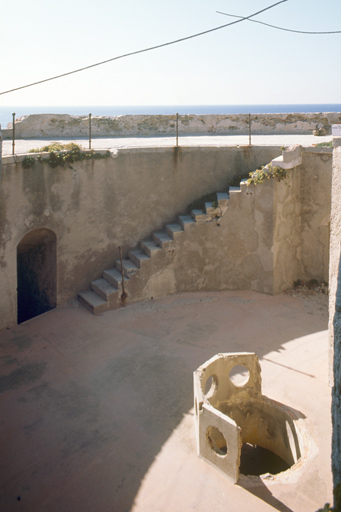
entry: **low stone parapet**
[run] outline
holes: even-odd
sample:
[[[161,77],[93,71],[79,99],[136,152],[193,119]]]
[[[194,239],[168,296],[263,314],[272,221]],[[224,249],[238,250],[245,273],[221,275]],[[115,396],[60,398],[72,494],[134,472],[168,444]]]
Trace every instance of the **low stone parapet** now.
[[[249,118],[249,114],[213,115],[178,115],[178,126],[179,134],[228,135],[248,134],[250,126],[252,134],[290,134],[294,133],[311,134],[318,124],[327,134],[331,133],[332,124],[341,123],[341,113],[291,113],[289,114],[252,114]],[[109,137],[174,135],[176,131],[177,115],[132,115],[110,116],[92,116],[91,121],[91,131],[92,137]],[[89,117],[64,114],[37,114],[20,117],[16,120],[15,127],[16,138],[65,137],[87,137],[89,133]],[[12,123],[9,123],[3,134],[3,138],[12,138]]]

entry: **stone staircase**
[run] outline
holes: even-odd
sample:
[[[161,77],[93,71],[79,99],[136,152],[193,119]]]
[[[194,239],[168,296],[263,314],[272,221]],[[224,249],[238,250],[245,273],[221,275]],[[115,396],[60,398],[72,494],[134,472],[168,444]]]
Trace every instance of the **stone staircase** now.
[[[162,266],[163,254],[166,258],[175,248],[176,239],[185,235],[187,230],[201,223],[219,223],[219,220],[227,211],[231,195],[240,193],[240,187],[229,187],[229,193],[216,193],[217,199],[213,202],[206,202],[204,210],[194,209],[190,215],[180,215],[176,221],[165,225],[164,230],[153,232],[151,239],[140,242],[140,248],[129,251],[127,258],[116,261],[116,266],[103,272],[102,277],[91,282],[90,289],[79,293],[79,302],[95,314],[111,309],[115,309],[126,303],[132,303],[143,299],[143,293],[141,289],[149,276],[143,276],[144,273],[157,272]],[[157,265],[151,266],[148,262],[157,260]],[[123,288],[127,296],[123,296]]]

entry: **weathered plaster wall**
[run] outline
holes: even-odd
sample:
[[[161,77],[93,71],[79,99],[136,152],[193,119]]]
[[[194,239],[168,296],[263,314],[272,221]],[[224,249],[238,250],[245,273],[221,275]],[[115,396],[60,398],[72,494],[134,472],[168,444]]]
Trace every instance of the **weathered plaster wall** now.
[[[332,166],[332,151],[328,148],[306,148],[302,153],[302,164],[300,168],[301,179],[300,184],[301,222],[301,234],[300,255],[302,270],[300,278],[305,280],[316,279],[320,281],[328,282],[329,276],[329,242],[330,220],[331,192]]]
[[[332,152],[331,148],[311,147],[306,148],[294,147],[282,153],[282,157],[276,159],[272,164],[284,165],[288,170],[287,178],[283,181],[275,180],[274,189],[274,293],[278,293],[298,279],[323,281],[328,283],[329,261],[329,232],[331,197]]]
[[[70,166],[53,168],[39,163],[28,169],[23,169],[21,163],[23,157],[3,157],[0,196],[0,289],[0,323],[2,327],[16,322],[16,254],[17,246],[23,237],[32,230],[42,228],[51,229],[57,235],[57,303],[62,304],[76,297],[78,292],[88,287],[91,280],[99,277],[105,268],[110,268],[118,257],[118,247],[122,245],[123,255],[141,240],[185,210],[186,206],[195,199],[211,191],[225,191],[229,177],[240,173],[252,171],[261,164],[267,163],[279,153],[279,148],[249,147],[241,148],[181,148],[134,149],[119,150],[108,159],[75,163]]]
[[[176,115],[123,115],[122,116],[100,117],[92,117],[91,130],[93,137],[170,135],[174,135],[176,130]],[[331,133],[331,125],[341,123],[341,113],[292,113],[288,114],[251,114],[251,129],[253,134],[300,133],[311,133],[317,125],[326,129],[327,134]],[[89,121],[88,116],[73,116],[66,114],[38,114],[20,117],[15,124],[16,138],[49,137],[87,137],[89,132]],[[232,115],[179,115],[179,134],[247,134],[249,129],[249,114],[234,114]],[[3,131],[3,138],[10,138],[13,134],[9,128]],[[12,127],[10,122],[8,128]]]
[[[226,191],[229,178],[255,170],[258,166],[269,162],[281,152],[279,147],[211,147],[189,148],[167,148],[125,149],[111,154],[110,159],[85,161],[53,169],[38,162],[32,168],[22,169],[22,156],[3,158],[0,194],[0,288],[0,327],[16,323],[17,300],[16,293],[17,283],[16,256],[17,246],[25,235],[36,229],[49,229],[55,233],[57,241],[57,304],[61,305],[75,298],[80,291],[88,288],[91,281],[101,276],[104,269],[112,268],[119,255],[120,245],[124,256],[142,240],[184,211],[192,201],[208,193]],[[161,271],[154,260],[156,275],[146,277],[141,298],[188,290],[251,289],[267,293],[278,293],[298,278],[320,279],[326,272],[324,255],[328,249],[319,231],[330,211],[330,192],[328,188],[331,166],[331,156],[307,151],[300,165],[289,171],[287,181],[268,180],[261,185],[246,187],[232,194],[227,212],[218,225],[198,225],[179,241],[176,254],[169,254]]]
[[[300,187],[302,170],[300,166],[288,171],[287,178],[283,181],[275,180],[273,185],[274,189],[274,208],[273,213],[274,217],[273,250],[273,266],[274,270],[273,285],[273,293],[279,293],[284,289],[290,287],[297,278],[302,277],[301,254],[301,208]]]
[[[194,224],[186,228],[184,236],[178,238],[173,247],[174,251],[169,252],[165,258],[161,253],[153,258],[152,264],[157,272],[149,270],[146,281],[142,285],[137,283],[136,289],[140,290],[140,300],[163,295],[166,288],[169,293],[197,290],[251,289],[266,293],[273,293],[272,280],[273,273],[272,244],[272,221],[269,222],[271,204],[273,199],[273,182],[263,184],[262,188],[242,186],[240,191],[231,194],[227,212],[218,223],[204,223]],[[266,196],[265,202],[259,200],[260,196]],[[162,259],[159,265],[158,258]],[[132,293],[135,301],[135,292]]]
[[[180,232],[160,250],[153,254],[152,258],[142,263],[141,270],[131,275],[125,286],[128,296],[125,302],[129,303],[164,296],[172,293],[199,290],[250,289],[266,293],[273,293],[273,219],[274,181],[270,180],[260,186],[248,186],[244,183],[238,191],[231,191],[226,213],[218,220],[195,222],[187,224],[184,231]],[[116,295],[108,307],[113,308],[120,306],[120,296]]]
[[[332,444],[332,463],[334,482],[334,487],[341,484],[341,367],[340,363],[341,359],[341,139],[340,146],[334,149],[333,154],[332,197],[330,233],[330,272],[329,287],[330,291],[329,296],[329,331],[331,354],[331,371],[333,375],[332,408],[333,433]]]

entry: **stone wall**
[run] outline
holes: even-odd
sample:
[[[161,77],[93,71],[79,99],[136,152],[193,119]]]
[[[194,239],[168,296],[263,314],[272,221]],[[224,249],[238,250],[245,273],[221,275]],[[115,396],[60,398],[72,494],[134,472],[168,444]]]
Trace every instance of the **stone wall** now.
[[[284,289],[291,287],[294,281],[299,278],[303,278],[303,271],[301,261],[301,211],[302,207],[301,202],[300,187],[302,174],[306,173],[302,170],[301,166],[288,170],[287,178],[283,181],[273,180],[273,234],[272,238],[273,244],[271,248],[273,257],[273,293],[279,293]]]
[[[301,242],[299,252],[302,268],[302,272],[300,278],[305,280],[314,279],[321,281],[328,282],[329,278],[329,243],[330,221],[331,190],[332,170],[332,153],[331,149],[315,147],[316,148],[307,148],[302,152],[302,157],[300,188],[300,196],[301,212],[300,216],[301,228]]]
[[[227,191],[229,181],[237,175],[245,174],[271,161],[280,154],[280,147],[240,147],[159,148],[123,149],[111,153],[109,159],[84,161],[52,169],[48,165],[37,162],[30,168],[24,169],[21,163],[25,156],[3,157],[0,196],[0,289],[0,328],[16,323],[17,307],[17,248],[25,236],[37,230],[37,239],[48,230],[55,234],[57,251],[57,306],[76,298],[79,292],[89,287],[90,281],[99,278],[105,269],[113,267],[122,247],[123,257],[142,240],[184,211],[189,204],[207,193]],[[291,169],[286,181],[268,180],[260,185],[241,188],[230,200],[228,211],[216,227],[201,225],[189,232],[179,245],[178,253],[169,257],[169,273],[164,294],[177,291],[215,289],[237,289],[248,288],[267,293],[278,293],[298,278],[318,278],[326,273],[322,255],[329,250],[325,246],[315,259],[310,257],[318,245],[326,241],[319,234],[320,225],[328,218],[330,207],[330,194],[327,184],[331,174],[331,155],[312,152],[308,149],[302,153],[301,164]],[[310,182],[309,195],[302,183]],[[305,233],[305,246],[302,252],[302,233]],[[324,201],[320,200],[321,186],[325,194]],[[311,173],[319,178],[309,180]]]
[[[109,137],[174,135],[176,130],[176,115],[122,115],[107,117],[92,117],[91,127],[92,137]],[[292,133],[311,134],[317,125],[326,129],[327,134],[331,133],[331,125],[341,123],[341,113],[292,113],[288,114],[251,114],[251,129],[253,134],[279,134]],[[89,132],[89,121],[88,116],[77,116],[54,114],[39,114],[20,117],[16,123],[16,138],[34,138],[45,137],[49,138],[72,137],[87,137]],[[249,130],[249,114],[233,114],[229,115],[179,115],[179,135],[202,134],[219,134],[224,135],[247,134]],[[12,130],[6,129],[3,133],[4,138],[12,138]],[[11,128],[10,122],[7,128]]]
[[[250,147],[230,148],[206,147],[194,148],[167,148],[123,149],[112,153],[109,159],[78,162],[69,166],[53,168],[37,162],[33,167],[24,170],[21,164],[24,156],[4,157],[0,193],[0,290],[0,327],[16,322],[16,257],[17,247],[23,237],[33,230],[45,228],[53,231],[57,238],[57,304],[62,304],[75,298],[78,292],[88,287],[91,280],[99,277],[105,268],[110,268],[119,256],[118,247],[122,247],[123,255],[152,232],[175,218],[177,214],[184,212],[188,204],[205,194],[214,191],[226,191],[228,180],[238,174],[252,171],[261,164],[266,164],[280,152],[280,148]]]
[[[334,148],[333,159],[332,195],[331,218],[330,249],[330,282],[329,305],[329,329],[331,360],[331,365],[330,370],[333,377],[332,404],[333,438],[332,436],[332,465],[335,488],[341,485],[341,367],[340,363],[341,359],[341,139],[338,140],[339,147]],[[341,506],[340,488],[338,494],[338,507]]]

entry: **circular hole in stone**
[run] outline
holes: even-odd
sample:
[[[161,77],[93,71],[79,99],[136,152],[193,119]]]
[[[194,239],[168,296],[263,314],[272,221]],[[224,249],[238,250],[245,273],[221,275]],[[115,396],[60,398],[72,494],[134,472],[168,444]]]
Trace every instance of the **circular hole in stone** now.
[[[209,444],[211,448],[217,455],[222,456],[226,456],[227,454],[228,449],[227,448],[227,444],[225,438],[218,428],[213,426],[209,426],[207,430],[206,434]]]
[[[211,398],[214,394],[217,388],[218,382],[218,380],[216,376],[214,375],[210,375],[212,376],[209,376],[205,384],[204,392],[205,398]]]
[[[243,443],[241,451],[240,464],[240,472],[245,475],[259,476],[268,473],[275,475],[288,469],[289,469],[290,465],[277,455],[271,451],[260,446],[249,443]]]
[[[231,370],[229,374],[229,377],[232,383],[237,387],[242,387],[248,383],[250,377],[250,373],[246,366],[242,365],[235,365]]]

